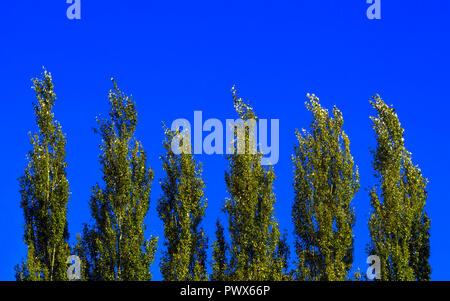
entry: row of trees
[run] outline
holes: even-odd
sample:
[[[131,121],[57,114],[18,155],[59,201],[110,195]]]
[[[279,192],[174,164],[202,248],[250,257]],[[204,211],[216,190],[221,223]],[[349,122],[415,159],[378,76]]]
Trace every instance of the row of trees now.
[[[275,196],[273,190],[275,176],[273,168],[261,166],[261,154],[249,151],[252,128],[245,128],[245,154],[228,154],[229,167],[224,177],[229,195],[222,210],[228,215],[228,230],[217,220],[215,240],[212,244],[211,272],[208,276],[207,240],[202,224],[207,203],[201,165],[192,154],[172,152],[171,141],[178,133],[164,127],[166,138],[164,142],[165,154],[160,156],[166,176],[161,182],[162,195],[158,201],[157,211],[164,224],[164,248],[160,268],[164,279],[169,281],[230,280],[344,280],[361,278],[350,274],[353,258],[355,214],[351,203],[359,187],[359,174],[350,151],[350,141],[343,129],[343,114],[335,107],[330,114],[314,95],[308,95],[307,109],[311,112],[313,120],[309,128],[296,132],[298,142],[293,155],[295,197],[291,215],[294,225],[296,258],[294,271],[289,268],[290,253],[286,234],[281,235],[274,211]],[[70,246],[66,215],[69,196],[65,156],[66,139],[52,112],[56,98],[50,73],[45,70],[41,77],[33,80],[37,100],[34,105],[38,130],[30,139],[32,148],[28,156],[28,165],[20,180],[25,226],[24,240],[28,247],[27,257],[16,268],[16,279],[21,280],[67,280],[67,258],[72,254],[79,255],[82,263],[82,279],[87,280],[152,280],[150,268],[154,261],[158,238],[145,239],[145,218],[148,212],[151,188],[154,175],[142,145],[136,138],[137,114],[134,100],[120,91],[115,81],[109,95],[109,118],[99,120],[96,131],[102,138],[100,160],[104,182],[93,187],[90,202],[92,224],[85,224],[76,246]],[[380,256],[382,280],[430,280],[431,270],[428,261],[430,253],[429,240],[430,221],[424,210],[427,182],[418,167],[413,165],[410,153],[405,149],[402,128],[394,109],[376,95],[371,102],[377,114],[372,120],[378,146],[373,151],[373,166],[378,182],[370,191],[372,210],[369,222],[371,240],[366,253]],[[258,119],[253,108],[232,89],[236,112],[242,120]]]

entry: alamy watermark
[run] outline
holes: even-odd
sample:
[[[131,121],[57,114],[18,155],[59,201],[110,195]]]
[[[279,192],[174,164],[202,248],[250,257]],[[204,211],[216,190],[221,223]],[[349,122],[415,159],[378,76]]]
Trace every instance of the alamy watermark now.
[[[66,3],[71,5],[67,8],[66,15],[69,20],[73,20],[75,19],[80,20],[81,18],[81,0],[66,0]]]
[[[224,126],[221,120],[213,118],[208,119],[203,123],[203,115],[202,111],[194,111],[194,123],[193,130],[190,122],[186,119],[177,119],[171,123],[171,130],[179,133],[173,137],[171,144],[172,151],[176,154],[189,154],[193,151],[194,154],[243,154],[247,153],[252,154],[262,153],[261,165],[274,165],[278,163],[279,157],[279,119],[270,119],[270,146],[268,130],[269,122],[267,119],[251,119],[247,120],[237,119],[226,119],[225,124],[225,141],[224,138]],[[203,138],[203,132],[210,132],[207,136]]]
[[[381,0],[366,0],[367,5],[368,4],[372,4],[368,7],[366,14],[368,19],[372,20],[375,19],[381,19]]]
[[[68,19],[71,20],[80,20],[81,18],[81,0],[66,0],[66,3],[70,5],[67,9],[66,14]],[[366,3],[371,5],[368,8],[366,12],[367,18],[371,20],[376,19],[381,19],[381,0],[366,0]]]
[[[380,280],[381,280],[381,265],[379,256],[375,255],[370,255],[367,259],[366,261],[369,265],[366,272],[366,277],[370,280],[375,280],[373,279]]]
[[[70,280],[81,280],[81,260],[78,256],[74,255],[72,255],[68,257],[66,263],[69,264],[70,264],[70,266],[67,270],[67,278]]]
[[[367,258],[366,263],[370,265],[367,269],[366,274],[367,279],[372,280],[381,280],[381,265],[379,256],[375,255],[371,255]],[[72,255],[67,258],[67,264],[70,264],[70,266],[67,270],[67,278],[70,280],[81,280],[81,260],[77,255]]]

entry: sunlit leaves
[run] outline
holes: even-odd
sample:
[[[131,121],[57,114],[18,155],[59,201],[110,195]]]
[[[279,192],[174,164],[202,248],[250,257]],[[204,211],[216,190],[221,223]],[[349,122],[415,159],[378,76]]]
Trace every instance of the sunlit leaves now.
[[[298,143],[293,156],[294,170],[294,184],[295,198],[292,213],[296,237],[297,267],[296,275],[298,280],[344,280],[348,278],[348,273],[353,263],[353,227],[355,223],[355,215],[350,203],[359,188],[359,175],[350,151],[350,145],[349,138],[342,129],[344,122],[342,114],[335,106],[332,115],[320,105],[319,100],[316,96],[308,94],[309,101],[305,105],[312,114],[313,119],[309,130],[296,131]]]
[[[370,103],[376,111],[377,115],[371,118],[376,136],[377,146],[372,152],[373,156],[373,166],[378,182],[370,192],[372,212],[369,222],[369,228],[371,236],[371,242],[368,247],[369,254],[379,255],[381,262],[381,280],[430,280],[431,270],[428,260],[430,255],[429,237],[430,221],[424,209],[427,196],[426,188],[428,181],[423,177],[420,169],[412,164],[411,153],[406,150],[404,143],[404,131],[394,109],[383,101],[380,96],[375,95]]]
[[[65,160],[66,155],[65,150],[66,140],[59,123],[55,120],[52,110],[56,101],[51,74],[44,70],[41,78],[33,78],[33,88],[36,94],[36,101],[34,105],[34,109],[38,131],[29,138],[32,148],[27,157],[28,165],[20,179],[22,201],[21,206],[24,212],[25,222],[25,232],[24,239],[28,249],[27,258],[21,267],[16,267],[16,279],[21,280],[67,280],[66,273],[66,260],[70,253],[70,249],[67,242],[69,238],[66,219],[69,196],[69,185],[66,175],[67,164]]]

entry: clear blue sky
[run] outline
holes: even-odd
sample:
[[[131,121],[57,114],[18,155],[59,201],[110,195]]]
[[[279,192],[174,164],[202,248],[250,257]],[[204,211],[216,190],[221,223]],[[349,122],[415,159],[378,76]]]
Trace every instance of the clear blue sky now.
[[[24,257],[23,226],[18,180],[26,164],[25,155],[30,149],[27,132],[36,130],[32,106],[34,98],[30,78],[40,74],[42,65],[52,72],[58,99],[55,114],[68,138],[67,150],[68,176],[72,193],[67,214],[72,243],[84,222],[89,222],[88,202],[92,186],[101,180],[98,160],[100,139],[92,131],[97,114],[107,114],[107,92],[111,87],[110,78],[114,76],[123,90],[134,95],[139,111],[138,137],[143,143],[155,172],[151,208],[147,219],[148,233],[162,237],[162,226],[155,209],[160,192],[159,179],[163,177],[159,156],[163,153],[161,121],[169,123],[178,118],[193,119],[193,110],[202,110],[205,118],[235,118],[230,89],[235,83],[242,97],[250,99],[260,118],[280,118],[280,161],[275,167],[277,178],[275,185],[277,217],[282,229],[288,230],[291,246],[293,241],[290,212],[293,200],[291,155],[295,141],[294,129],[309,126],[310,116],[304,107],[306,93],[316,93],[325,107],[338,106],[344,114],[345,128],[351,140],[351,149],[361,173],[361,189],[354,200],[357,216],[355,251],[355,265],[367,270],[365,246],[368,241],[367,221],[369,209],[368,187],[374,183],[369,149],[376,144],[368,116],[373,113],[367,100],[376,93],[395,106],[406,132],[406,145],[430,182],[427,209],[432,221],[431,236],[431,262],[434,280],[450,280],[450,228],[448,220],[450,205],[448,196],[449,102],[449,27],[450,4],[445,0],[382,1],[382,20],[367,20],[365,0],[266,1],[262,0],[194,1],[156,1],[82,0],[81,20],[68,20],[66,16],[67,5],[64,0],[6,1],[0,7],[0,102],[1,106],[0,239],[0,280],[13,280],[13,267]],[[226,219],[220,211],[226,196],[224,172],[228,164],[223,156],[197,156],[204,164],[207,197],[209,202],[204,225],[212,242],[216,218]],[[158,256],[152,270],[156,280],[160,279]]]

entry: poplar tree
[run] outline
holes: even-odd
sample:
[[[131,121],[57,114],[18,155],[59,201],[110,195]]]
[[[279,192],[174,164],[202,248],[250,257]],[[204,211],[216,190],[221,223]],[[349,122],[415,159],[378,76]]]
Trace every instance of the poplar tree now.
[[[78,241],[77,250],[83,264],[83,273],[84,279],[95,280],[114,280],[137,281],[151,280],[150,267],[154,259],[156,248],[157,238],[145,239],[144,234],[146,227],[143,223],[149,209],[151,186],[154,174],[151,168],[147,166],[147,157],[142,145],[135,137],[135,132],[138,119],[134,100],[120,91],[116,82],[112,79],[114,88],[109,92],[109,100],[110,110],[108,119],[97,119],[98,127],[95,131],[102,137],[100,161],[104,184],[102,188],[98,183],[93,189],[90,206],[93,225],[84,225],[83,238]]]
[[[350,151],[350,141],[343,129],[344,122],[342,113],[335,106],[331,114],[319,104],[319,100],[316,96],[307,94],[309,99],[305,107],[311,112],[313,120],[309,130],[296,131],[298,143],[295,147],[295,152],[293,156],[294,172],[294,186],[295,196],[292,214],[296,238],[297,268],[296,275],[298,280],[312,280],[341,281],[347,279],[353,260],[353,245],[354,241],[353,228],[355,224],[355,217],[354,210],[351,206],[351,202],[359,187],[359,175]]]
[[[429,237],[430,221],[424,209],[427,196],[426,186],[428,181],[423,176],[419,167],[412,163],[411,153],[406,150],[404,143],[404,130],[393,107],[386,104],[378,94],[372,98],[371,104],[377,113],[377,117],[371,117],[377,141],[377,148],[372,151],[373,157],[373,166],[378,183],[374,186],[370,192],[372,212],[369,222],[369,227],[371,238],[371,242],[368,247],[369,255],[379,255],[381,266],[381,280],[396,280],[400,281],[415,280],[430,280],[431,269],[428,261],[429,257]]]
[[[280,260],[281,263],[283,268],[283,280],[287,281],[291,281],[294,280],[294,271],[289,269],[289,263],[291,254],[289,246],[287,242],[287,233],[284,233],[280,238],[278,243],[276,256],[275,260]]]
[[[51,74],[44,70],[41,78],[33,78],[33,88],[36,94],[37,102],[34,103],[34,108],[38,130],[34,135],[30,135],[30,141],[32,148],[27,157],[28,163],[23,175],[20,179],[21,207],[24,213],[25,221],[25,230],[24,239],[28,249],[27,258],[20,266],[16,266],[16,280],[45,281],[56,281],[67,280],[66,272],[68,267],[66,263],[67,258],[70,254],[68,226],[66,216],[69,197],[69,185],[66,175],[67,164],[65,160],[65,154],[66,138],[62,131],[61,126],[54,118],[52,110],[55,104],[56,96],[54,92]]]
[[[227,256],[228,252],[228,247],[225,236],[224,232],[224,228],[217,219],[216,226],[216,240],[213,245],[213,251],[212,255],[213,259],[212,266],[213,272],[211,275],[211,281],[226,281],[228,278],[228,260]]]
[[[248,281],[282,280],[282,262],[276,255],[280,234],[274,215],[275,196],[273,190],[273,184],[275,176],[272,166],[265,168],[261,165],[261,152],[253,152],[251,148],[251,142],[255,129],[251,126],[244,126],[245,139],[237,139],[234,144],[234,151],[231,155],[227,155],[229,162],[229,171],[225,173],[225,179],[229,195],[224,208],[229,218],[229,232],[231,236],[230,251],[230,280]],[[232,90],[235,109],[241,120],[245,122],[258,119],[253,109],[249,104],[238,97],[234,86]],[[245,151],[241,153],[235,151],[244,146]],[[238,132],[234,127],[234,133]]]
[[[166,151],[165,155],[160,157],[163,163],[163,169],[166,173],[166,178],[161,181],[162,194],[157,208],[159,215],[164,224],[165,248],[160,265],[162,274],[165,280],[172,281],[194,281],[207,280],[206,261],[207,240],[201,224],[208,203],[204,195],[204,182],[202,178],[202,167],[193,157],[190,142],[190,134],[170,130],[164,127],[166,138],[163,144]],[[177,135],[181,136],[179,147],[175,153],[172,147],[172,142]]]

